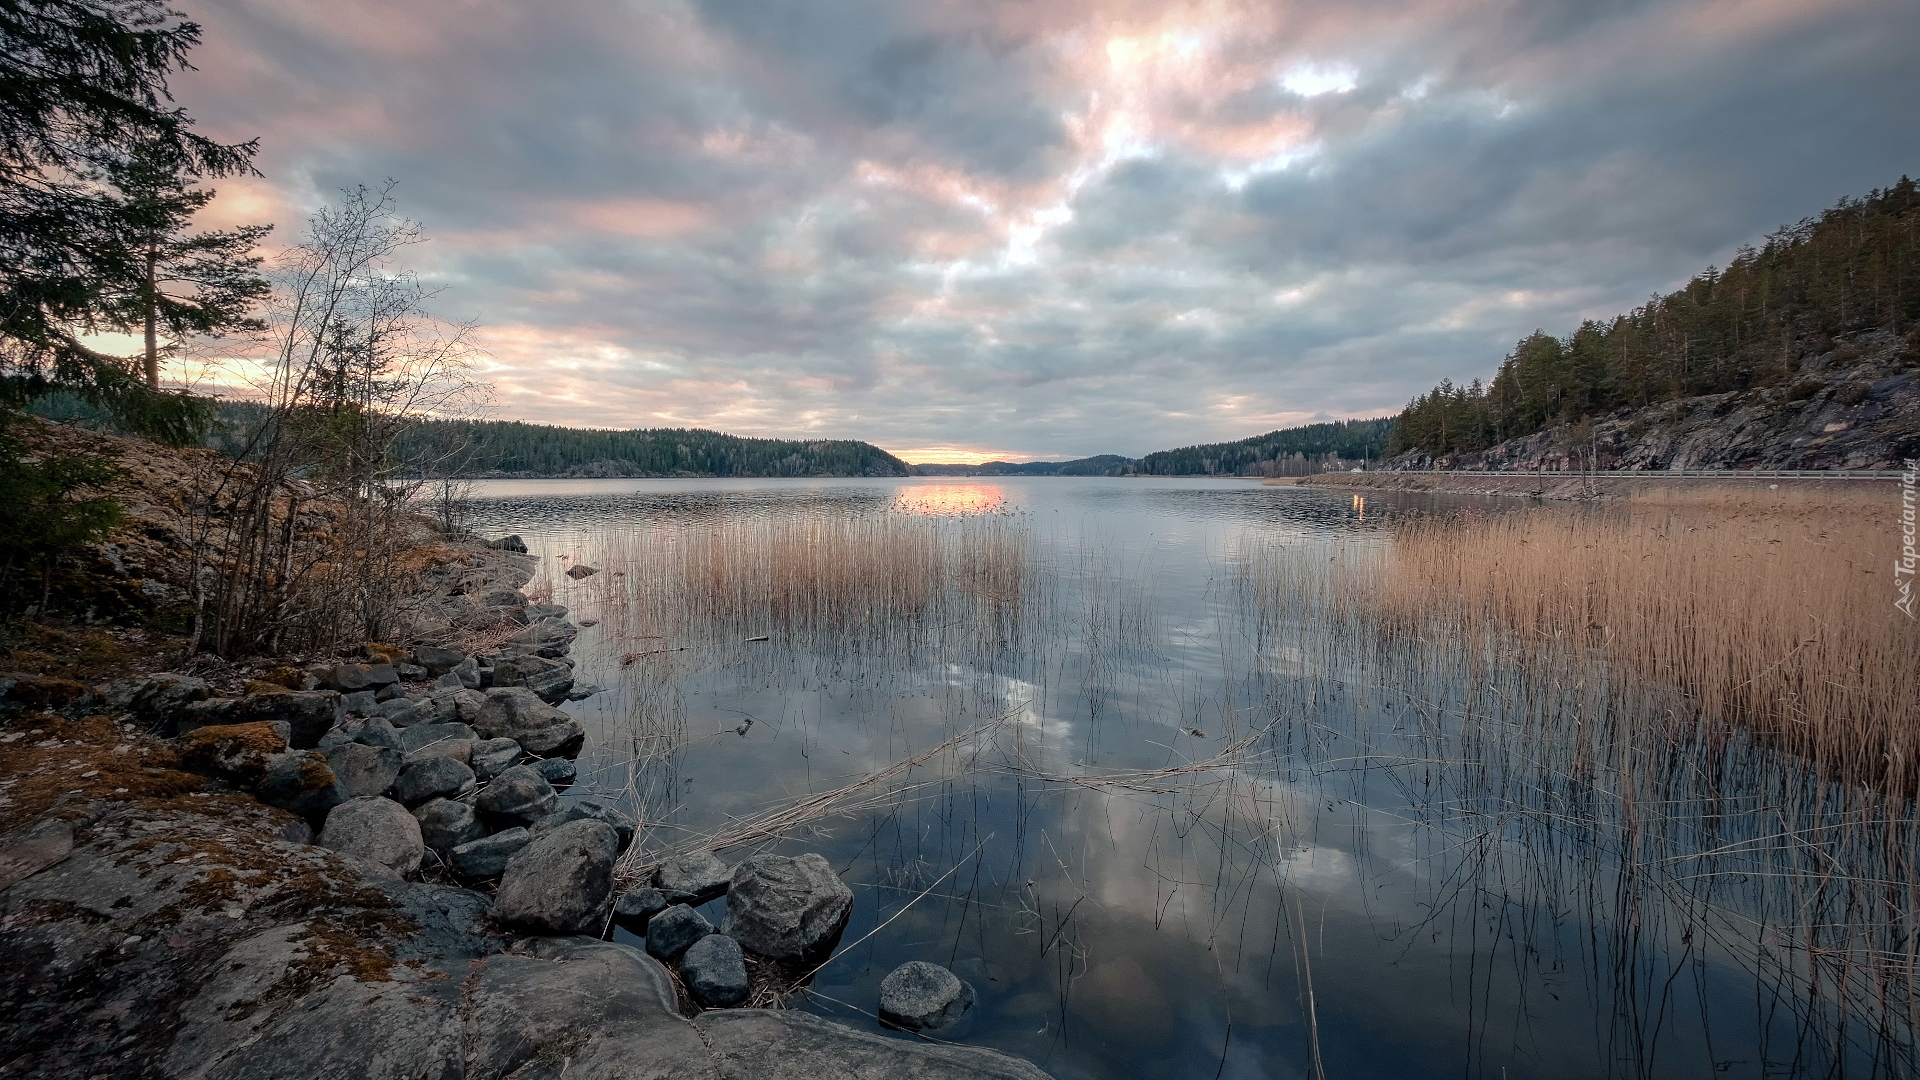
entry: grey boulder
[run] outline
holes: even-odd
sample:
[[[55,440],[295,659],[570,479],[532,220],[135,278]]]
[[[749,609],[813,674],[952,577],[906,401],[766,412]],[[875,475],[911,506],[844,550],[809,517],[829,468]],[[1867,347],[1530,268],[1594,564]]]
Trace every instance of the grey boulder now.
[[[436,743],[445,742],[472,742],[479,737],[473,728],[463,723],[452,722],[448,723],[421,723],[403,729],[399,733],[403,749],[410,753]]]
[[[561,618],[548,617],[533,622],[509,641],[512,646],[548,658],[558,658],[567,652],[578,633],[578,629]]]
[[[372,746],[383,747],[404,751],[405,747],[399,732],[389,721],[382,717],[374,717],[366,720],[351,729],[354,741]]]
[[[616,924],[638,935],[645,935],[650,919],[670,906],[662,894],[656,888],[642,887],[625,892],[616,901],[611,915]]]
[[[549,758],[532,763],[532,767],[556,789],[562,789],[573,784],[578,771],[573,761],[565,758]]]
[[[374,692],[367,690],[340,694],[336,704],[339,714],[347,716],[368,716],[379,715],[379,707]]]
[[[531,825],[554,811],[558,798],[551,785],[536,770],[524,765],[509,768],[493,778],[474,799],[475,807],[485,821],[496,828]]]
[[[164,733],[169,731],[174,715],[189,703],[207,698],[210,693],[210,685],[203,678],[173,673],[161,673],[155,675],[116,680],[100,689],[110,709],[130,711],[146,726]]]
[[[560,935],[601,934],[612,900],[614,861],[618,854],[618,838],[613,829],[600,821],[573,821],[531,842],[509,860],[494,901],[493,915],[504,924],[529,932]]]
[[[476,785],[474,774],[466,764],[448,757],[431,757],[406,766],[392,786],[394,797],[410,807],[435,798],[454,798],[472,792]]]
[[[266,804],[284,809],[311,820],[319,820],[348,798],[337,781],[324,755],[315,750],[293,750],[272,756],[267,760],[265,774],[255,791],[256,797]]]
[[[646,938],[646,951],[657,959],[668,962],[678,957],[695,942],[715,932],[712,924],[693,908],[684,904],[675,904],[649,919]]]
[[[577,720],[546,702],[536,693],[524,686],[498,686],[488,692],[474,729],[485,738],[512,738],[529,754],[541,758],[576,757],[584,745],[585,733]]]
[[[476,741],[470,744],[468,754],[468,764],[473,770],[478,780],[488,780],[518,763],[524,754],[518,743],[509,738],[493,738]]]
[[[716,1008],[736,1005],[745,1000],[749,990],[749,981],[741,948],[735,940],[723,934],[715,933],[700,939],[686,949],[681,958],[680,969],[682,979],[695,1001],[703,1007]]]
[[[457,650],[431,646],[419,646],[414,651],[415,660],[428,674],[436,677],[446,675],[469,658],[465,654]]]
[[[375,796],[366,796],[351,799],[335,807],[328,813],[318,841],[321,846],[368,860],[403,876],[417,871],[424,853],[424,844],[419,823],[406,809],[393,801]]]
[[[619,811],[594,803],[578,802],[571,805],[563,807],[532,825],[531,830],[536,837],[569,822],[579,820],[598,820],[614,828],[619,837],[622,852],[632,843],[636,829],[634,820]]]
[[[400,679],[393,666],[387,663],[369,664],[342,663],[334,665],[327,675],[326,681],[331,689],[345,693],[351,693],[378,689],[398,683]]]
[[[287,722],[290,727],[290,746],[299,749],[314,747],[334,722],[339,696],[330,691],[294,692],[252,695],[239,701],[235,721],[240,722],[263,720]]]
[[[379,716],[387,720],[397,728],[403,728],[433,719],[433,711],[430,706],[425,709],[421,709],[421,703],[404,696],[397,696],[380,700],[376,711]]]
[[[554,703],[562,700],[573,685],[572,668],[561,661],[527,653],[510,653],[497,657],[492,668],[492,683],[495,688],[520,686],[526,688],[545,702]]]
[[[727,893],[734,871],[709,851],[696,851],[667,859],[656,869],[651,882],[670,903],[698,905]]]
[[[944,967],[922,961],[911,961],[900,966],[882,980],[879,999],[879,1016],[884,1023],[910,1031],[927,1031],[945,1028],[960,1020],[974,1002],[974,992],[971,986]]]
[[[333,772],[343,794],[349,798],[380,795],[393,785],[404,765],[404,756],[396,749],[357,742],[348,742],[327,752],[328,766]]]
[[[824,958],[836,942],[850,915],[854,895],[820,854],[810,853],[795,857],[767,854],[750,857],[734,868],[729,889],[730,897],[724,930],[750,952],[772,959],[791,960]]]
[[[443,853],[486,836],[485,828],[469,805],[443,798],[434,798],[416,808],[413,813],[420,826],[422,839],[426,846]]]
[[[448,860],[456,873],[468,879],[486,879],[501,876],[513,855],[532,842],[532,835],[524,828],[516,827],[456,846],[448,852]]]
[[[447,758],[470,766],[470,752],[474,741],[454,739],[448,739],[433,742],[406,753],[405,757],[406,763],[410,765],[425,761],[431,758]]]

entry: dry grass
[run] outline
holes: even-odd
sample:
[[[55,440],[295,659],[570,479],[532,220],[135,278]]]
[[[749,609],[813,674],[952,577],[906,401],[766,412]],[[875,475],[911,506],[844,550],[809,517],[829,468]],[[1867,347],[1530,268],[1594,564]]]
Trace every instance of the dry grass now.
[[[677,646],[765,634],[885,640],[898,633],[964,623],[985,627],[1004,625],[1030,591],[1032,573],[1031,540],[1022,522],[1002,514],[947,518],[892,512],[841,514],[827,512],[710,521],[612,534],[588,561],[610,571],[587,579],[588,593],[602,603],[609,634],[633,644],[635,653],[666,652]]]
[[[1362,721],[1351,734],[1310,744],[1325,764],[1344,756],[1419,778],[1410,817],[1475,850],[1481,871],[1516,892],[1561,909],[1606,880],[1615,917],[1684,941],[1704,935],[1768,985],[1792,998],[1809,1031],[1835,1048],[1858,1036],[1911,1066],[1920,1013],[1920,822],[1914,816],[1918,628],[1891,606],[1894,496],[1891,485],[1828,491],[1658,490],[1604,506],[1530,506],[1450,517],[1407,517],[1333,553],[1310,544],[1254,543],[1241,553],[1240,592],[1273,642],[1325,647],[1352,671],[1367,669],[1405,700],[1388,721]]]
[[[1907,794],[1920,787],[1920,745],[1914,714],[1920,695],[1920,626],[1892,607],[1893,498],[1877,489],[1841,492],[1658,491],[1607,510],[1544,508],[1489,516],[1415,519],[1396,528],[1392,548],[1354,565],[1359,587],[1346,594],[1391,633],[1489,644],[1495,652],[1528,660],[1584,656],[1605,661],[1610,674],[1684,694],[1709,739],[1743,727],[1760,740],[1854,779],[1872,779]]]

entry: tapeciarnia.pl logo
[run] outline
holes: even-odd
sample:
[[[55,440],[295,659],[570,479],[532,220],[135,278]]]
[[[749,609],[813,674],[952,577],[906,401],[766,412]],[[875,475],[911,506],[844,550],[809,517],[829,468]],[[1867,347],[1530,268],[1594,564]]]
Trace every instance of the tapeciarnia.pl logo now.
[[[1916,477],[1920,475],[1920,459],[1907,459],[1900,479],[1902,504],[1900,522],[1901,544],[1899,557],[1895,560],[1894,569],[1897,597],[1893,603],[1910,618],[1916,618],[1913,581],[1920,558],[1916,551]]]

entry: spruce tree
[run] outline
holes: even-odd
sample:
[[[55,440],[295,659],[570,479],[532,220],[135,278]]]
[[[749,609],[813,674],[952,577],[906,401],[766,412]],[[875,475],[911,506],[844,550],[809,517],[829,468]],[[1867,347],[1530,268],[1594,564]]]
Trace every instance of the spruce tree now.
[[[270,288],[257,271],[263,260],[252,252],[272,226],[261,225],[206,232],[188,232],[194,215],[215,197],[215,190],[196,186],[196,177],[158,147],[144,146],[106,169],[127,230],[122,239],[133,248],[133,277],[103,289],[114,328],[142,335],[142,369],[148,389],[159,390],[159,357],[188,337],[238,330],[263,330],[265,324],[247,314]],[[160,340],[163,334],[170,340],[164,349]]]
[[[152,392],[136,365],[88,346],[87,335],[122,326],[125,284],[145,275],[139,215],[109,180],[110,169],[143,153],[187,176],[208,177],[248,172],[256,143],[221,144],[193,132],[191,118],[171,103],[166,80],[187,65],[186,53],[199,39],[199,27],[155,0],[0,0],[0,404],[11,408],[51,391],[64,390],[113,412],[123,424],[165,437],[189,438],[201,413],[189,398]]]

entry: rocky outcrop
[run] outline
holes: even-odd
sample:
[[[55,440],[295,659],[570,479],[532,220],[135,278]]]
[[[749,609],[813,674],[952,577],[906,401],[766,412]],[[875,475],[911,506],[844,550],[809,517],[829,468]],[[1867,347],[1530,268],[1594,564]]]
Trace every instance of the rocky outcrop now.
[[[638,948],[580,937],[508,939],[494,930],[483,895],[446,886],[399,881],[354,858],[278,838],[287,816],[252,802],[213,799],[202,812],[177,813],[158,831],[150,812],[128,804],[71,806],[63,817],[0,839],[0,867],[24,844],[38,846],[29,873],[0,881],[0,1042],[9,1049],[8,1075],[34,1080],[103,1075],[188,1080],[409,1080],[424,1076],[453,1080],[565,1074],[571,1080],[628,1080],[633,1077],[863,1076],[875,1080],[1042,1080],[1045,1074],[1025,1062],[985,1049],[905,1042],[791,1011],[724,1009],[683,1017],[667,970]]]
[[[1920,369],[1906,339],[1883,331],[1859,333],[1804,361],[1792,380],[1777,385],[1655,404],[1511,439],[1483,451],[1438,457],[1414,452],[1389,461],[1387,469],[1422,469],[1561,472],[1600,470],[1740,469],[1897,470],[1905,459],[1920,457]]]
[[[568,935],[603,933],[612,910],[617,854],[633,842],[638,823],[596,802],[560,806],[554,787],[571,783],[584,732],[550,703],[573,686],[566,608],[534,603],[485,564],[520,556],[497,551],[439,572],[438,614],[414,626],[527,626],[501,653],[473,657],[439,645],[364,645],[364,660],[152,677],[99,686],[29,675],[0,677],[0,725],[24,708],[68,710],[34,723],[93,725],[98,760],[62,756],[58,814],[37,803],[23,816],[19,787],[3,786],[17,830],[0,823],[0,1071],[10,1077],[132,1076],[226,1080],[278,1077],[574,1077],[804,1075],[1040,1077],[1030,1066],[990,1052],[918,1048],[776,1013],[750,1024],[684,1018],[670,973],[640,949]],[[646,889],[622,914],[662,942],[677,925],[685,940],[670,948],[693,1003],[717,1009],[744,1001],[750,985],[746,952],[697,913]],[[688,874],[696,893],[727,888],[728,868],[707,854]],[[424,876],[499,887],[489,893],[413,879]],[[133,725],[178,738],[166,743],[142,737]],[[0,786],[18,782],[0,758]],[[65,747],[43,738],[33,753]]]

